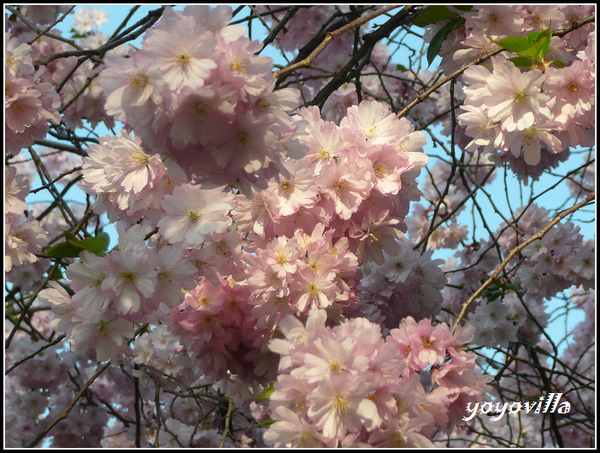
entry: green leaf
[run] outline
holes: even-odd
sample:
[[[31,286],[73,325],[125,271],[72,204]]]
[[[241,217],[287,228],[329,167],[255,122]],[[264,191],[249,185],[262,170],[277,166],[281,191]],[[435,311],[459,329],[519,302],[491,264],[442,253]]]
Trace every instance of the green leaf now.
[[[518,283],[513,283],[505,286],[506,289],[508,290],[512,290],[516,292],[521,290],[521,285]]]
[[[64,275],[59,267],[57,267],[54,272],[52,277],[51,280],[55,281],[59,281],[65,278]]]
[[[66,232],[65,235],[66,241],[54,245],[44,252],[45,255],[49,257],[60,258],[74,258],[79,257],[80,251],[87,250],[99,256],[105,256],[106,252],[108,249],[110,238],[107,233],[100,233],[97,237],[78,240],[72,233]]]
[[[66,241],[54,245],[44,252],[44,255],[55,258],[74,258],[79,257],[79,254],[84,248]]]
[[[446,39],[448,35],[454,28],[462,19],[457,16],[456,20],[450,22],[440,29],[432,39],[429,45],[427,52],[427,57],[428,65],[431,65],[434,59],[438,56],[441,46]]]
[[[549,48],[552,37],[552,33],[550,27],[548,29],[530,33],[527,38],[528,42],[531,42],[531,46],[527,49],[518,52],[519,55],[529,56],[536,61],[543,61],[546,54]]]
[[[77,246],[78,245],[91,252],[99,256],[104,256],[106,251],[108,250],[108,246],[110,239],[107,233],[101,233],[97,237],[91,238],[87,238],[83,240],[77,242]]]
[[[509,58],[508,60],[512,62],[516,67],[523,68],[530,68],[533,66],[533,62],[530,57],[519,56],[517,57]]]
[[[269,399],[271,395],[274,391],[274,382],[276,381],[271,381],[263,391],[257,398],[258,400],[262,400]]]
[[[269,426],[276,422],[276,420],[267,420],[259,424],[259,426]]]
[[[559,68],[562,68],[566,67],[566,64],[563,62],[559,60],[553,60],[548,64],[553,64]]]
[[[453,5],[454,8],[459,10],[469,12],[473,7],[473,5]]]
[[[501,295],[501,294],[497,292],[493,292],[488,298],[488,302],[490,302],[494,301],[500,297]]]
[[[528,49],[532,47],[533,43],[527,39],[519,36],[510,36],[503,39],[497,41],[495,40],[490,40],[497,44],[506,50],[514,52],[520,52]]]
[[[458,17],[457,15],[445,6],[441,5],[432,5],[425,8],[413,19],[412,23],[420,27],[424,28],[428,25],[444,20],[450,19],[454,19]]]

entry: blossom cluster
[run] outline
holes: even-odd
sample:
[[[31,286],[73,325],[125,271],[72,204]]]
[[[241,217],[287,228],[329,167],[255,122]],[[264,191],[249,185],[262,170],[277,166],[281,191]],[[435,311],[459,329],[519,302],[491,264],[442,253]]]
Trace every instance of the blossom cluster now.
[[[24,175],[17,174],[17,170],[13,165],[5,168],[5,224],[5,272],[10,272],[14,268],[22,267],[38,261],[37,253],[48,244],[48,236],[46,231],[28,210],[29,205],[24,201],[29,192],[29,181]]]
[[[35,140],[44,138],[49,130],[48,123],[50,121],[57,125],[62,121],[58,109],[62,105],[53,85],[44,79],[46,68],[35,69],[33,64],[32,47],[8,32],[5,36],[5,152],[16,154],[20,148],[33,145]]]
[[[459,79],[463,104],[457,118],[464,141],[463,148],[469,151],[480,149],[492,154],[499,162],[508,162],[518,172],[530,173],[537,180],[543,169],[556,166],[558,155],[575,146],[593,146],[595,138],[595,35],[593,23],[567,35],[564,39],[553,37],[542,61],[529,67],[518,67],[515,52],[505,51],[492,58],[490,66],[477,65],[468,67]],[[566,28],[574,22],[583,19],[593,13],[593,6],[526,5],[500,6],[474,6],[464,17],[464,25],[452,31],[443,44],[439,55],[442,59],[440,65],[447,75],[491,51],[499,49],[501,40],[513,36],[524,37],[533,32],[540,32],[550,27],[554,30]],[[443,21],[427,31],[429,38],[444,25]]]
[[[106,112],[134,130],[142,145],[151,154],[159,153],[164,160],[172,159],[182,167],[190,180],[209,181],[218,185],[231,184],[247,194],[253,185],[260,185],[279,172],[278,165],[283,158],[303,154],[296,136],[302,133],[301,125],[286,113],[297,107],[299,98],[296,90],[288,89],[273,91],[274,83],[272,76],[273,60],[269,57],[257,55],[261,47],[260,42],[249,40],[242,25],[229,25],[232,9],[224,5],[213,8],[202,6],[187,6],[182,12],[167,8],[162,17],[144,36],[141,49],[130,49],[127,54],[110,54],[105,60],[106,67],[97,79],[106,98]]]
[[[472,356],[461,348],[472,338],[473,328],[458,329],[453,336],[445,323],[433,327],[429,318],[418,322],[408,316],[386,337],[381,336],[380,326],[363,318],[354,318],[330,328],[326,324],[327,315],[324,310],[313,309],[304,324],[292,316],[285,317],[280,324],[284,338],[271,340],[269,348],[280,355],[279,373],[269,400],[271,416],[276,421],[265,434],[265,443],[277,447],[433,447],[428,438],[437,430],[451,430],[453,425],[460,424],[465,403],[482,398],[486,390],[486,379],[481,376]]]
[[[507,269],[511,276],[504,293],[498,290],[499,297],[494,300],[485,300],[471,305],[469,319],[477,329],[475,340],[478,344],[490,346],[505,345],[522,337],[539,342],[540,328],[546,326],[550,317],[546,310],[546,302],[555,295],[574,286],[587,290],[593,289],[595,285],[595,247],[593,241],[585,241],[576,226],[571,221],[557,224],[540,239],[534,241],[521,250],[521,254],[513,259]],[[444,270],[468,269],[459,273],[453,273],[450,282],[452,286],[445,289],[443,306],[458,311],[463,300],[462,291],[454,290],[453,286],[469,287],[474,291],[487,279],[500,262],[487,251],[494,245],[489,241],[483,241],[476,247],[467,247],[454,255],[459,259],[447,262]],[[533,204],[515,211],[516,222],[510,226],[504,223],[495,231],[500,252],[504,257],[519,244],[533,236],[550,223],[549,213],[545,208]],[[532,316],[536,318],[537,325],[527,321]],[[477,268],[469,267],[474,262],[480,263]]]
[[[420,193],[415,179],[428,160],[421,147],[425,144],[424,133],[415,131],[409,120],[397,118],[388,107],[375,101],[364,101],[358,105],[350,107],[339,126],[320,117],[318,107],[300,108],[300,115],[306,123],[306,134],[300,139],[308,148],[305,156],[295,161],[288,160],[283,163],[287,171],[278,180],[272,181],[265,190],[253,193],[252,199],[240,199],[233,215],[240,228],[245,231],[250,231],[262,238],[284,235],[291,237],[299,227],[309,234],[319,222],[334,231],[333,238],[348,237],[350,250],[362,261],[370,260],[382,263],[383,251],[392,254],[398,250],[398,241],[405,230],[404,221],[410,202],[418,200]]]
[[[48,121],[57,125],[62,123],[74,128],[83,127],[85,119],[94,127],[101,122],[109,128],[114,127],[115,123],[112,116],[107,114],[101,89],[97,84],[96,77],[104,67],[97,67],[97,63],[89,59],[80,62],[76,56],[71,56],[44,61],[49,56],[62,53],[67,53],[73,50],[67,39],[63,38],[61,31],[53,28],[51,33],[59,38],[37,33],[22,22],[11,23],[10,32],[5,35],[5,51],[7,56],[5,70],[7,96],[7,100],[15,105],[10,109],[6,109],[8,115],[16,121],[21,121],[19,126],[12,126],[13,120],[5,125],[6,151],[17,155],[19,148],[33,145],[36,140],[45,138],[48,131]],[[69,6],[21,5],[21,12],[26,18],[45,27],[56,22],[59,16],[68,11]],[[82,49],[95,49],[106,43],[108,37],[97,30],[95,33],[80,40],[77,45]],[[102,20],[96,16],[93,20],[96,27],[102,24]],[[80,16],[87,14],[84,9]],[[32,62],[36,62],[36,70]],[[122,50],[118,47],[116,53]]]

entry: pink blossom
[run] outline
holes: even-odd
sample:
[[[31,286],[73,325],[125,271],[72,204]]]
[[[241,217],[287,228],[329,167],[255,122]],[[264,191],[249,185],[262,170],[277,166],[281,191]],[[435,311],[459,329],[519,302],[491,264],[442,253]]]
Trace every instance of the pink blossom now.
[[[340,290],[333,281],[336,274],[325,268],[316,271],[308,266],[304,266],[298,270],[292,285],[291,290],[295,301],[295,305],[299,314],[313,308],[326,308],[333,304]]]
[[[105,59],[106,68],[100,73],[98,81],[106,97],[106,111],[121,121],[138,122],[145,124],[150,123],[152,115],[157,113],[158,105],[166,100],[167,95],[164,89],[165,83],[154,55],[150,52],[142,50],[135,52],[130,51],[128,58],[120,55],[108,54]]]
[[[308,416],[313,419],[316,427],[322,430],[324,437],[341,439],[349,432],[357,430],[361,427],[365,420],[372,418],[377,412],[375,404],[366,397],[372,390],[359,375],[353,376],[334,374],[329,376],[325,376],[319,382],[317,389],[311,393],[307,399],[309,405]]]
[[[542,145],[545,145],[550,152],[555,153],[559,153],[565,148],[560,140],[550,132],[552,128],[536,127],[532,126],[520,131],[513,132],[507,134],[506,139],[510,146],[511,153],[516,157],[520,157],[522,153],[525,161],[528,165],[538,165],[541,159],[541,155]]]
[[[121,359],[122,355],[129,350],[127,340],[133,337],[135,331],[133,323],[121,318],[113,318],[103,314],[96,309],[88,308],[79,308],[72,319],[75,324],[71,332],[70,341],[74,349],[83,353],[88,349],[94,349],[96,353],[96,357],[98,361],[112,360],[117,361]]]
[[[372,187],[371,176],[372,166],[363,162],[354,165],[345,162],[341,162],[330,166],[326,172],[319,175],[316,182],[321,186],[321,190],[328,201],[332,203],[336,213],[344,220],[349,219],[353,213],[358,210],[363,200],[367,198],[370,190]]]
[[[287,159],[282,163],[290,173],[287,177],[284,173],[279,177],[279,181],[270,184],[276,197],[278,210],[278,216],[287,216],[297,212],[300,207],[308,207],[316,202],[318,193],[316,187],[313,169],[303,166],[301,161],[295,160]]]
[[[522,131],[545,119],[551,118],[550,110],[545,105],[551,97],[542,92],[542,84],[546,77],[542,72],[535,70],[523,72],[510,61],[495,60],[493,73],[486,81],[489,93],[482,98],[488,108],[490,120],[501,122],[501,127],[508,132],[512,132],[516,130]]]
[[[121,314],[134,314],[143,309],[142,302],[150,298],[154,293],[156,281],[156,272],[153,268],[149,253],[140,247],[126,250],[119,250],[111,252],[109,256],[110,264],[109,273],[106,279],[102,283],[100,288],[104,291],[114,291],[112,303],[117,312]]]
[[[98,8],[83,7],[77,10],[73,18],[73,27],[77,32],[78,34],[83,35],[95,29],[100,27],[109,20],[109,15],[105,10]]]
[[[29,180],[24,175],[18,174],[15,166],[5,166],[5,213],[20,214],[29,209],[28,205],[25,201],[26,196],[30,193]]]
[[[368,357],[360,355],[355,355],[356,340],[352,338],[338,338],[331,335],[316,339],[311,348],[311,352],[307,352],[304,356],[304,366],[296,369],[294,372],[303,377],[310,383],[320,382],[326,376],[330,376],[334,374],[361,374],[368,370]]]
[[[165,195],[162,206],[166,214],[157,224],[160,232],[172,243],[183,241],[193,245],[201,245],[208,238],[226,233],[231,223],[231,219],[227,215],[232,208],[232,197],[216,188],[208,186],[197,186],[189,184],[183,184],[175,188],[172,195]]]
[[[372,144],[385,144],[394,140],[398,135],[398,130],[402,121],[383,103],[376,101],[364,101],[356,106],[352,106],[347,109],[346,117],[339,123],[343,131],[351,131],[350,133],[359,133]]]
[[[177,17],[168,10],[161,21],[165,21],[163,27],[150,30],[144,38],[144,43],[156,56],[156,61],[160,68],[164,79],[172,90],[177,91],[186,86],[193,88],[201,88],[217,65],[213,59],[213,53],[216,48],[216,40],[201,27],[197,27],[193,18],[188,16]]]
[[[305,418],[300,417],[284,406],[279,406],[273,411],[277,421],[264,433],[264,439],[267,445],[277,448],[285,447],[288,448],[313,448],[326,447],[328,443],[323,438],[318,432],[315,426],[307,421]]]

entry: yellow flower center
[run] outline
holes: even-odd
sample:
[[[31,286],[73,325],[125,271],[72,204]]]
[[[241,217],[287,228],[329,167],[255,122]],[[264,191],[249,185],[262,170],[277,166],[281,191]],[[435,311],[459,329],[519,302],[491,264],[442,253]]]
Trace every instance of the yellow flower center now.
[[[194,225],[192,224],[196,224],[200,217],[199,213],[198,212],[194,210],[189,210],[186,216],[186,218],[188,223]]]
[[[515,92],[514,97],[514,99],[513,97],[515,103],[518,104],[527,99],[528,95],[527,93],[522,90]]]
[[[146,87],[148,84],[148,79],[146,75],[142,74],[137,75],[131,79],[130,86],[140,89]]]

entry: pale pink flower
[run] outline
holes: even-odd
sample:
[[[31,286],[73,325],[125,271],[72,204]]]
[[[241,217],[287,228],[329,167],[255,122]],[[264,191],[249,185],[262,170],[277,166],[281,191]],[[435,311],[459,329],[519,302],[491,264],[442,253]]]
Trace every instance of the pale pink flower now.
[[[113,360],[116,361],[120,360],[123,354],[129,352],[127,340],[132,338],[135,332],[135,328],[133,323],[121,318],[113,318],[104,314],[97,309],[89,308],[79,308],[72,319],[75,324],[72,330],[69,339],[73,348],[82,354],[89,348],[95,349],[97,361]]]
[[[532,126],[520,131],[508,133],[505,140],[510,144],[510,151],[516,157],[523,155],[525,162],[529,165],[536,165],[540,162],[542,146],[549,151],[556,154],[563,151],[564,147],[561,141],[551,133],[552,129],[543,127],[538,127]]]
[[[303,166],[301,161],[289,159],[286,159],[283,163],[290,176],[283,174],[279,176],[279,181],[274,181],[270,183],[273,192],[276,196],[278,211],[278,216],[287,216],[293,214],[302,206],[307,207],[311,205],[316,201],[318,193],[314,176],[314,171],[310,168]]]
[[[136,194],[141,192],[144,188],[152,184],[158,175],[160,170],[164,168],[162,161],[158,155],[151,156],[144,151],[141,146],[141,139],[138,137],[134,138],[122,130],[121,136],[115,136],[115,141],[111,144],[115,159],[114,165],[106,169],[107,179],[114,181],[118,180],[122,188],[129,192],[130,191]]]
[[[257,40],[251,41],[247,36],[243,35],[233,41],[227,42],[222,37],[218,36],[217,40],[224,56],[218,60],[218,78],[225,84],[232,86],[238,93],[241,100],[245,101],[247,95],[258,96],[269,83],[272,77],[271,72],[273,68],[273,59],[269,57],[256,54],[261,50],[262,44]]]
[[[508,132],[518,130],[522,131],[533,125],[551,117],[550,111],[546,104],[551,97],[542,92],[542,84],[547,76],[538,70],[532,70],[524,73],[511,62],[496,59],[494,63],[494,69],[492,74],[487,80],[489,94],[483,97],[483,101],[488,108],[490,120],[500,122],[502,128]]]
[[[402,448],[426,448],[433,449],[434,446],[429,438],[418,432],[421,428],[422,424],[422,420],[408,420],[400,418],[396,418],[388,425],[387,429],[374,431],[369,437],[369,445],[381,448],[397,449]]]
[[[322,430],[323,435],[328,438],[342,439],[348,432],[359,430],[366,420],[373,418],[377,411],[376,405],[366,397],[374,390],[364,381],[363,376],[353,375],[355,376],[336,374],[323,377],[317,388],[306,398],[309,405],[308,415],[318,429]]]
[[[217,65],[213,59],[213,54],[216,47],[216,41],[213,36],[202,28],[197,26],[193,18],[187,16],[177,17],[172,14],[165,13],[163,19],[166,24],[161,28],[155,28],[147,32],[144,42],[156,56],[156,61],[162,72],[164,79],[172,90],[177,91],[186,86],[193,88],[201,88]]]
[[[259,192],[254,192],[251,200],[244,196],[238,196],[238,201],[237,205],[232,212],[233,218],[242,231],[252,231],[260,237],[271,236],[275,222],[274,218],[277,216],[278,208],[277,200],[275,195],[271,190],[267,189]]]
[[[491,5],[476,6],[470,11],[464,14],[465,20],[465,27],[473,29],[475,33],[484,33],[495,37],[502,36],[520,35],[522,32],[522,27],[527,13],[523,6],[519,5]]]
[[[109,20],[109,16],[107,12],[100,8],[80,7],[82,8],[77,9],[73,18],[73,27],[78,34],[83,35],[94,30],[95,29],[100,27]]]
[[[368,357],[361,355],[357,355],[355,351],[358,339],[350,337],[342,338],[332,335],[318,338],[312,343],[310,352],[304,354],[304,366],[296,369],[292,374],[305,377],[308,383],[314,383],[319,382],[326,376],[330,376],[334,374],[356,374],[360,375],[368,370]]]
[[[266,247],[264,255],[265,260],[268,267],[278,274],[278,278],[285,278],[286,275],[296,273],[297,265],[296,261],[301,257],[295,241],[282,237],[277,237],[270,242]]]
[[[307,134],[300,139],[307,144],[309,148],[306,156],[303,160],[307,161],[311,167],[314,166],[315,175],[319,175],[324,169],[335,162],[335,158],[341,154],[344,146],[344,144],[337,126],[331,122],[326,122],[320,119],[318,108],[301,108],[300,111],[302,118],[308,121]]]
[[[10,75],[24,81],[25,79],[20,78],[26,75],[31,75],[35,72],[31,55],[31,46],[24,42],[22,42],[20,38],[12,37],[10,33],[5,33],[5,67]]]
[[[285,157],[285,151],[273,130],[272,122],[265,116],[257,116],[251,111],[246,111],[241,107],[236,110],[235,120],[230,125],[221,125],[222,134],[215,146],[211,147],[211,155],[220,168],[232,167],[251,174],[261,169],[265,169],[273,162]]]
[[[298,313],[302,313],[311,308],[326,308],[333,304],[340,290],[333,281],[336,274],[325,268],[316,271],[306,265],[303,269],[299,269],[293,281],[291,290],[295,297],[295,303]]]
[[[389,281],[397,283],[404,282],[411,273],[419,261],[419,253],[413,250],[409,247],[401,247],[396,255],[389,255],[385,254],[385,259],[378,272],[384,275]]]
[[[296,316],[290,315],[283,317],[279,324],[279,330],[286,339],[275,338],[271,339],[268,346],[271,351],[282,356],[280,360],[279,371],[282,372],[289,370],[293,363],[290,353],[298,348],[302,348],[307,347],[310,337],[323,335],[323,331],[328,329],[325,325],[327,318],[327,311],[314,308],[309,311],[309,315],[304,325]]]
[[[23,214],[19,215],[9,213],[5,218],[5,272],[10,272],[12,268],[24,265],[30,263],[34,263],[39,260],[35,254],[41,252],[42,248],[48,244],[48,239],[47,232],[41,227],[39,222],[29,213],[27,217]]]
[[[233,196],[223,192],[219,189],[208,186],[200,186],[188,184],[183,184],[175,188],[172,195],[165,195],[162,206],[165,211],[165,215],[157,224],[160,232],[166,239],[172,243],[184,241],[192,245],[201,245],[208,238],[226,233],[231,223],[231,218],[227,216],[232,207]]]
[[[50,325],[54,329],[69,335],[73,325],[71,319],[75,312],[75,308],[71,302],[71,298],[65,289],[56,281],[50,281],[48,284],[49,288],[44,289],[39,293],[38,298],[41,302],[51,307],[54,314],[54,318]]]
[[[66,271],[66,275],[71,281],[71,285],[76,294],[73,297],[75,303],[80,304],[85,307],[98,307],[104,311],[109,305],[113,294],[112,288],[108,291],[102,291],[102,284],[109,274],[109,261],[104,257],[100,257],[86,250],[80,253],[81,262],[75,262],[69,265]]]
[[[232,122],[234,118],[235,92],[227,86],[206,85],[197,89],[183,89],[181,94],[185,95],[173,115],[173,123],[169,133],[174,145],[182,148],[190,144],[200,144],[207,146],[212,143],[219,143],[223,139],[221,135],[223,126]]]
[[[490,153],[494,153],[502,149],[504,140],[504,136],[500,127],[496,124],[488,117],[483,109],[474,105],[466,104],[460,107],[466,112],[457,115],[457,119],[460,125],[465,126],[465,134],[473,139],[465,148],[468,152],[473,152],[483,146],[483,152]]]
[[[356,222],[352,222],[349,232],[349,236],[355,244],[358,242],[355,253],[359,260],[370,260],[374,261],[378,264],[382,264],[384,258],[383,254],[384,250],[388,255],[394,255],[400,250],[400,246],[397,240],[401,240],[404,236],[403,232],[398,228],[400,220],[389,216],[389,211],[380,210],[376,218],[371,211],[367,211],[363,217],[360,225]]]
[[[340,127],[344,130],[348,131],[351,135],[358,132],[372,144],[385,144],[394,141],[398,135],[398,130],[401,126],[401,121],[384,103],[377,101],[364,101],[356,106],[352,106],[347,109],[346,117],[340,122]]]
[[[372,166],[369,161],[370,170],[363,162],[363,166],[353,165],[341,161],[333,165],[329,166],[326,172],[322,172],[316,179],[321,191],[328,200],[333,204],[335,212],[344,220],[348,220],[359,208],[364,199],[368,198],[372,186],[371,177]]]
[[[304,418],[297,415],[285,406],[278,406],[272,413],[273,420],[276,420],[263,435],[263,439],[268,446],[272,446],[276,448],[322,448],[327,447],[327,444],[314,425],[310,423]]]
[[[232,18],[232,7],[225,5],[210,6],[208,5],[186,5],[183,11],[183,14],[194,18],[197,26],[207,30],[214,35],[220,35],[224,38],[226,42],[234,41],[246,33],[246,28],[242,25],[229,25]]]
[[[156,114],[157,106],[162,103],[166,93],[164,89],[165,85],[159,66],[156,61],[156,57],[149,51],[141,50],[136,52],[130,51],[128,58],[120,55],[108,54],[105,59],[106,68],[99,73],[98,82],[102,88],[106,99],[106,110],[108,114],[115,115],[118,120],[122,121],[126,120],[144,124],[151,121],[153,115]]]
[[[28,205],[25,201],[26,196],[28,195],[30,190],[28,177],[17,173],[17,169],[13,166],[5,166],[5,213],[21,214],[29,209]]]
[[[34,89],[30,89],[20,94],[18,98],[12,100],[9,105],[5,105],[5,114],[6,126],[16,133],[22,133],[29,128],[42,119],[43,105],[40,99],[40,92]]]
[[[124,250],[115,250],[109,255],[110,263],[109,273],[106,279],[102,282],[101,287],[103,291],[114,290],[114,296],[112,303],[118,313],[123,314],[134,314],[143,309],[142,302],[150,298],[154,292],[156,281],[156,272],[153,268],[148,252],[141,247],[131,248]]]
[[[156,262],[153,266],[156,270],[156,285],[154,295],[152,296],[155,302],[162,302],[171,308],[175,307],[181,303],[184,297],[183,290],[190,290],[195,286],[194,282],[198,275],[198,271],[190,259],[184,257],[182,244],[177,244],[174,246],[165,246],[160,249],[156,258]]]
[[[401,174],[410,166],[408,154],[398,153],[394,147],[389,145],[372,147],[366,155],[372,161],[373,171],[373,176],[374,188],[383,194],[397,194],[401,187]]]
[[[298,376],[289,374],[279,374],[273,386],[274,390],[269,399],[269,403],[271,407],[284,406],[293,411],[301,416],[306,417],[307,406],[306,403],[306,398],[309,393],[316,388],[318,382],[310,383],[302,376]]]
[[[570,66],[563,68],[558,68],[550,67],[546,69],[547,78],[544,83],[544,88],[552,98],[548,103],[548,105],[558,121],[562,123],[566,123],[573,118],[581,116],[590,111],[595,106],[595,80],[593,76],[593,72],[590,67],[586,62],[579,60],[575,60]]]

